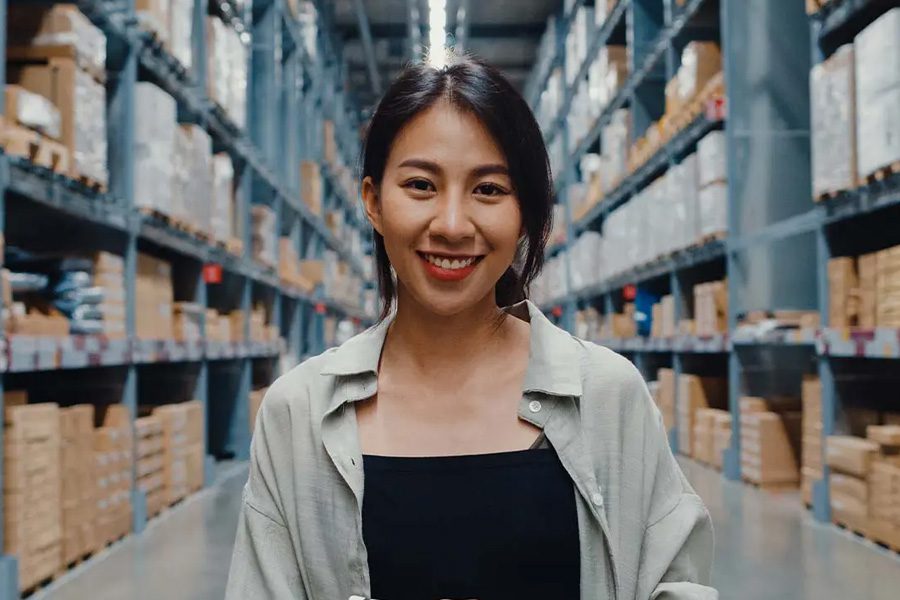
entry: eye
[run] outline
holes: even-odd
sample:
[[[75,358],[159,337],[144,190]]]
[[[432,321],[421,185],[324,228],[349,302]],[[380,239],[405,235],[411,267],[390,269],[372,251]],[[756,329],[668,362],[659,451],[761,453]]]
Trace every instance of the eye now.
[[[430,181],[423,179],[413,179],[404,183],[402,187],[404,187],[416,192],[424,193],[436,191],[434,185]]]
[[[492,197],[496,197],[508,194],[510,192],[498,185],[493,183],[482,183],[477,186],[474,191],[476,195]]]

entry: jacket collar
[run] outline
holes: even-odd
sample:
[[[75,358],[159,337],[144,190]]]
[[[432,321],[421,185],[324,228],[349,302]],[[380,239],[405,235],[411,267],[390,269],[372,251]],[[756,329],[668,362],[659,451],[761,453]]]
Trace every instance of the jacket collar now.
[[[537,391],[556,396],[581,396],[582,392],[579,358],[575,341],[570,334],[551,323],[535,304],[526,300],[503,310],[530,323],[530,352],[523,392]],[[322,375],[352,376],[368,374],[377,375],[378,364],[388,329],[394,318],[393,312],[388,318],[352,338],[336,349],[327,354],[321,371]]]

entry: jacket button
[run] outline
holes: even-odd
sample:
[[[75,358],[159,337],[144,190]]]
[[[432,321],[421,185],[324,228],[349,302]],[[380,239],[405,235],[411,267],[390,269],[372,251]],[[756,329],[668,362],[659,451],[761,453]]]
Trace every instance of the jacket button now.
[[[541,410],[542,406],[540,401],[534,400],[529,403],[529,410],[533,413],[537,413]]]
[[[602,507],[604,503],[604,499],[602,493],[595,493],[591,495],[591,501],[595,506]]]

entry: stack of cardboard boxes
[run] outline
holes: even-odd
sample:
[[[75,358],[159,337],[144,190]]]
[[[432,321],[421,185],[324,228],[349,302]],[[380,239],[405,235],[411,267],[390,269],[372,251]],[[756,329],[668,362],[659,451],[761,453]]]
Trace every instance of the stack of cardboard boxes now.
[[[101,427],[94,429],[94,452],[98,510],[96,522],[97,534],[103,545],[116,540],[130,532],[132,527],[131,483],[133,466],[133,439],[129,411],[124,405],[111,405],[106,407]]]
[[[623,313],[614,313],[603,315],[600,327],[600,339],[609,339],[613,338],[620,339],[631,338],[637,336],[637,325],[635,319],[635,305],[632,303],[626,303],[623,307]]]
[[[136,295],[136,336],[141,339],[174,339],[173,317],[174,293],[173,289],[171,265],[165,261],[140,252],[137,262]]]
[[[879,327],[900,328],[900,245],[877,252],[876,275],[876,322]],[[900,10],[896,11],[900,15]]]
[[[698,235],[701,240],[723,236],[728,231],[728,214],[727,156],[726,137],[724,131],[712,131],[699,141],[697,147],[698,187],[697,213],[698,221]]]
[[[303,275],[302,268],[302,263],[292,239],[288,237],[282,237],[280,240],[279,255],[279,276],[283,283],[294,287],[307,293],[313,292],[314,284]]]
[[[813,66],[810,76],[812,178],[814,199],[822,199],[836,192],[857,187],[855,75],[854,47],[851,43],[839,48],[826,60]]]
[[[191,401],[157,407],[153,411],[153,415],[159,418],[162,423],[164,496],[166,505],[172,505],[185,497],[191,492],[200,489],[203,484],[203,416],[202,405],[196,401]]]
[[[4,553],[18,557],[20,590],[26,590],[56,573],[61,567],[63,538],[61,500],[62,488],[59,408],[54,403],[27,405],[27,394],[19,393],[5,393],[4,422],[4,476],[3,480],[4,522]]]
[[[205,338],[207,341],[222,342],[240,342],[244,341],[244,333],[245,313],[241,310],[233,310],[229,312],[221,312],[215,309],[206,309],[206,327]]]
[[[95,463],[93,451],[94,409],[92,405],[83,404],[60,409],[61,427],[62,500],[62,516],[63,538],[62,563],[67,566],[99,548],[99,540],[96,535],[95,523],[97,510],[96,483],[94,468]]]
[[[692,433],[692,455],[696,460],[718,469],[722,469],[723,455],[724,451],[730,446],[731,436],[731,415],[727,410],[712,408],[703,408],[696,411]]]
[[[874,530],[875,536],[895,547],[900,547],[900,425],[871,426],[867,427],[867,437],[881,446],[881,454],[871,462],[869,476],[869,498],[870,528]]]
[[[274,210],[268,206],[254,203],[251,210],[252,220],[251,230],[252,234],[252,248],[253,258],[264,265],[272,268],[276,268],[276,252],[279,241],[276,230],[276,216]]]
[[[200,126],[191,124],[179,124],[175,131],[175,140],[170,159],[173,164],[172,192],[170,198],[168,215],[178,222],[188,226],[189,230],[206,238],[211,238],[211,218],[213,174],[212,143],[210,135]]]
[[[672,430],[675,425],[675,387],[676,385],[674,369],[662,368],[657,371],[658,393],[657,395],[658,405],[663,418],[664,426],[667,432]]]
[[[267,322],[267,312],[265,307],[261,304],[257,304],[251,311],[250,318],[250,340],[258,342],[275,342],[279,337],[279,330],[275,325]]]
[[[666,338],[670,338],[674,337],[676,333],[675,312],[675,299],[673,295],[667,295],[662,297],[659,303],[654,304],[652,310],[651,333],[651,337]]]
[[[855,257],[846,256],[830,259],[828,265],[829,297],[829,326],[833,328],[861,327],[865,328],[882,327],[895,328],[900,327],[900,246],[895,246],[880,251]]]
[[[826,460],[831,472],[829,481],[832,518],[841,523],[862,529],[869,516],[869,504],[867,479],[874,460],[878,457],[880,448],[878,443],[864,438],[846,435],[835,435],[826,437]]]
[[[194,342],[203,339],[203,329],[202,318],[206,311],[201,304],[190,302],[175,302],[173,316],[173,335],[175,340],[183,342]]]
[[[111,339],[123,339],[126,334],[126,310],[124,272],[124,257],[105,252],[98,252],[93,255],[94,269],[94,286],[102,290],[103,300],[99,307],[102,314],[104,335]]]
[[[713,336],[728,331],[727,317],[728,313],[728,298],[727,281],[723,280],[694,285],[694,331],[697,336]]]
[[[148,415],[135,420],[135,432],[136,442],[135,447],[137,488],[144,492],[146,499],[146,509],[148,518],[158,515],[166,505],[164,470],[164,453],[163,424],[160,416]]]
[[[802,383],[802,410],[801,487],[802,499],[806,505],[811,505],[813,498],[813,487],[815,482],[823,479],[823,432],[822,389],[819,377],[805,376]]]
[[[17,4],[9,7],[9,45],[7,49],[7,81],[48,100],[58,109],[60,117],[60,141],[69,149],[69,177],[86,180],[91,184],[105,190],[108,181],[107,158],[105,65],[106,61],[106,40],[104,34],[87,19],[74,4],[45,5]]]
[[[791,486],[799,483],[799,446],[801,422],[801,412],[796,410],[800,403],[794,398],[778,398],[766,399],[755,397],[742,397],[740,401],[741,461],[742,476],[745,480],[761,486]]]
[[[900,7],[895,7],[878,18],[857,35],[854,41],[855,57],[857,135],[860,142],[857,148],[857,170],[860,177],[864,178],[900,160],[900,120],[896,119],[897,107],[900,103],[900,71],[897,67],[897,57],[900,51]]]
[[[723,378],[711,377],[704,377],[692,374],[682,374],[678,381],[678,405],[677,410],[678,422],[679,450],[687,456],[695,456],[693,442],[695,421],[698,410],[711,408],[723,408],[727,406],[727,380]]]
[[[312,161],[302,161],[300,167],[301,198],[303,202],[314,215],[321,215],[323,202],[323,185],[320,165],[316,162]]]
[[[249,57],[248,47],[243,43],[239,32],[224,23],[218,17],[207,16],[207,90],[210,98],[222,107],[227,115],[240,127],[245,127],[247,107],[246,97]]]

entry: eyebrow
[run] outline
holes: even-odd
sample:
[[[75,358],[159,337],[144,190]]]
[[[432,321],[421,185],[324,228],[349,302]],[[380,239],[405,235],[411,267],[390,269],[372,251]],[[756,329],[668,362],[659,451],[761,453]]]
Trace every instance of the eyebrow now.
[[[398,165],[398,168],[407,167],[418,168],[436,174],[442,173],[441,167],[436,163],[431,161],[420,159],[407,159]],[[509,171],[507,167],[501,164],[488,164],[477,167],[472,170],[472,174],[477,177],[481,177],[492,174],[509,175]]]

